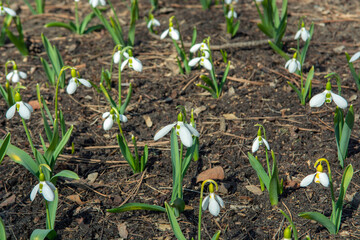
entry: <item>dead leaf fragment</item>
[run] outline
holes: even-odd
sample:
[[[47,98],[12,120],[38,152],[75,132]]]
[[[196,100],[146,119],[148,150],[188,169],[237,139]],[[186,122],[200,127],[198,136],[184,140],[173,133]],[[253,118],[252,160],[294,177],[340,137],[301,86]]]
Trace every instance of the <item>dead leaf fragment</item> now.
[[[250,185],[246,186],[246,189],[256,195],[261,195],[263,193],[260,188],[254,185]]]
[[[12,195],[6,199],[1,203],[0,204],[0,208],[5,207],[14,203],[15,203],[16,197],[14,194]]]
[[[204,171],[200,173],[197,177],[197,183],[209,179],[223,180],[224,178],[224,171],[222,167],[221,166],[217,166],[219,167],[212,168]]]
[[[71,201],[75,202],[79,205],[83,205],[85,203],[83,202],[82,202],[79,196],[80,195],[74,194],[76,195],[72,195],[65,197]]]
[[[120,237],[126,239],[128,237],[128,233],[127,228],[125,223],[121,223],[123,224],[118,224],[117,226]]]
[[[38,101],[36,100],[32,100],[28,102],[31,106],[33,109],[34,110],[40,109],[40,106]]]
[[[223,117],[227,120],[236,120],[239,118],[237,117],[233,114],[223,114]]]
[[[202,105],[202,106],[195,108],[194,112],[196,115],[197,117],[198,115],[198,114],[206,110],[206,106]]]
[[[148,128],[152,127],[153,123],[150,117],[151,116],[145,115],[143,117],[145,121],[147,127],[150,127]]]

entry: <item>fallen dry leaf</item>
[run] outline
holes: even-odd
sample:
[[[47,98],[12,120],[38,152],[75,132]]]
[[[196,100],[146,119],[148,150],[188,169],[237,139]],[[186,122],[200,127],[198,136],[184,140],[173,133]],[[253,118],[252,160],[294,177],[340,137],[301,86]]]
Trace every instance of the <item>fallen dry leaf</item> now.
[[[223,114],[223,117],[227,120],[235,120],[239,118],[237,117],[233,114]]]
[[[79,196],[80,195],[78,195],[74,194],[76,195],[72,195],[65,197],[71,201],[75,202],[80,205],[82,205],[85,203],[83,202],[82,202]]]
[[[260,188],[254,185],[250,185],[246,186],[246,189],[256,195],[261,195],[263,193]]]
[[[223,180],[224,178],[224,171],[222,167],[221,166],[217,166],[219,167],[212,168],[204,171],[200,173],[197,177],[197,183],[205,180],[210,179]]]
[[[128,237],[128,233],[127,228],[125,223],[120,223],[122,224],[118,224],[117,226],[120,237],[126,239]]]
[[[14,194],[12,195],[6,199],[0,204],[0,208],[5,207],[11,204],[15,203],[16,196]]]
[[[29,106],[30,104],[34,111],[35,110],[40,109],[40,106],[38,101],[36,100],[32,100],[28,102]]]

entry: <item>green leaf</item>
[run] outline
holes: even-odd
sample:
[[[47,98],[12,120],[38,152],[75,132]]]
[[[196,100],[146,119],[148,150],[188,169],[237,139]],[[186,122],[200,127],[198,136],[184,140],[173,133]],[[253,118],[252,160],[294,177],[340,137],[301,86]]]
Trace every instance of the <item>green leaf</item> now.
[[[64,28],[72,32],[76,32],[76,28],[72,28],[74,27],[72,25],[61,22],[49,22],[51,23],[47,23],[45,26],[46,28],[51,27],[59,27]]]
[[[290,87],[297,93],[298,97],[300,100],[301,102],[303,97],[303,96],[299,89],[294,85],[290,82],[289,81],[287,82]]]
[[[250,153],[248,153],[248,157],[251,165],[256,172],[259,177],[260,175],[260,177],[264,183],[267,189],[269,190],[270,185],[270,181],[269,177],[265,171],[261,163]]]
[[[82,33],[84,34],[88,34],[94,31],[99,30],[104,28],[104,26],[100,24],[98,25],[92,26],[87,29]]]
[[[193,158],[193,156],[196,146],[195,140],[193,140],[193,143],[191,147],[186,149],[188,150],[187,151],[183,160],[182,161],[182,167],[181,165],[182,173],[182,177],[183,179],[186,173],[192,158]]]
[[[180,163],[180,159],[179,152],[178,140],[177,138],[176,129],[173,128],[171,132],[171,139],[170,137],[171,143],[171,159],[172,163],[173,179],[173,190],[171,200],[171,202],[175,201],[175,199],[183,197],[178,195],[181,194],[182,196],[182,190],[180,191],[181,193],[179,193],[179,188],[182,188],[182,179],[180,180],[182,172],[181,166]]]
[[[55,239],[56,235],[56,234],[55,230],[51,229],[35,229],[32,233],[30,237],[30,240],[44,240],[45,238],[50,239]]]
[[[118,144],[120,148],[121,152],[125,159],[128,163],[132,169],[134,173],[138,172],[138,168],[137,170],[136,165],[134,159],[130,150],[127,144],[125,139],[119,134],[118,133],[117,138]]]
[[[131,99],[132,93],[132,83],[130,83],[128,91],[127,96],[119,111],[120,114],[124,114],[127,107]]]
[[[6,234],[5,226],[3,221],[1,217],[0,218],[0,239],[6,240],[7,239]]]
[[[279,176],[275,176],[275,173],[272,177],[271,175],[270,181],[269,188],[268,187],[269,196],[271,204],[272,205],[277,205],[278,203],[278,181],[277,177]]]
[[[331,234],[336,234],[336,227],[327,217],[320,213],[316,212],[303,212],[298,215],[300,217],[302,217],[308,219],[314,220],[322,225],[327,228],[327,229],[330,233]]]
[[[220,84],[218,90],[219,88],[219,92],[218,95],[220,95],[222,91],[222,89],[226,81],[230,67],[231,62],[229,60],[227,63],[227,66],[225,70]]]
[[[306,56],[311,39],[313,34],[314,28],[314,24],[312,23],[310,27],[309,34],[310,32],[310,36],[305,43],[303,48],[302,49],[300,56],[300,63],[302,67],[305,61]]]
[[[55,228],[56,210],[57,212],[58,202],[58,191],[59,190],[55,189],[54,194],[55,196],[54,201],[50,202],[47,201],[48,208],[49,210],[47,215],[46,216],[46,225],[47,229],[53,229]],[[51,226],[48,225],[49,221],[51,224]]]
[[[61,140],[57,145],[52,155],[54,160],[55,161],[56,161],[58,157],[63,150],[63,149],[67,143],[70,137],[73,130],[73,124],[68,130],[64,136],[63,136]]]
[[[276,45],[271,41],[269,40],[268,42],[272,49],[281,56],[287,61],[291,58],[290,57]]]
[[[285,212],[280,209],[280,211],[285,217],[287,219],[291,226],[294,240],[298,240],[298,235],[296,227],[292,220]]]
[[[213,236],[211,239],[212,240],[218,240],[220,236],[221,232],[221,230],[218,230]]]
[[[80,26],[79,33],[82,34],[83,34],[87,26],[94,17],[96,16],[94,12],[93,12],[89,14],[85,16],[85,17],[81,23]],[[102,24],[101,26],[103,27]]]
[[[143,156],[141,157],[140,170],[141,172],[144,171],[146,164],[148,160],[148,146],[146,145],[145,144]]]
[[[171,226],[176,238],[179,240],[186,240],[186,238],[185,237],[181,231],[180,227],[177,221],[173,211],[171,207],[165,202],[166,213],[167,213]]]
[[[1,144],[0,149],[0,164],[1,164],[6,153],[9,145],[10,143],[11,135],[12,134],[8,133],[5,138]]]
[[[73,179],[78,180],[80,179],[78,175],[74,172],[70,170],[63,170],[61,171],[52,177],[51,182],[53,182],[53,179],[57,179],[59,177],[64,177]],[[56,182],[55,180],[54,182]]]
[[[303,102],[305,102],[305,98],[306,98],[308,92],[311,85],[314,74],[314,67],[313,65],[309,72],[305,83],[305,90],[302,97],[303,97]]]
[[[234,25],[232,29],[231,35],[233,38],[236,34],[239,28],[240,24],[240,20],[238,20],[235,25]]]
[[[165,208],[155,205],[146,204],[142,203],[127,203],[120,207],[106,210],[107,212],[116,213],[129,211],[142,210],[157,211],[161,212],[165,212],[166,211]]]
[[[348,112],[346,116],[344,124],[342,128],[340,142],[339,144],[342,155],[341,158],[342,156],[343,162],[346,158],[348,150],[348,146],[351,134],[354,124],[354,114],[353,105],[350,105]]]
[[[360,77],[356,72],[353,66],[353,63],[351,62],[349,62],[351,58],[347,52],[345,52],[346,57],[348,64],[349,68],[354,79],[356,83],[358,90],[360,90]]]

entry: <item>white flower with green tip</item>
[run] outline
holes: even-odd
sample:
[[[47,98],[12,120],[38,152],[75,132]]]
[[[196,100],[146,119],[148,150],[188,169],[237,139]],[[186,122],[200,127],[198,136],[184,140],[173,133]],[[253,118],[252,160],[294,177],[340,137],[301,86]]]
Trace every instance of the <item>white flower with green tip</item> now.
[[[195,58],[190,60],[188,64],[188,65],[192,67],[196,65],[198,63],[205,68],[210,71],[212,70],[212,65],[210,61],[205,57],[205,55],[201,57],[197,57]]]
[[[149,14],[149,20],[147,24],[147,28],[149,29],[154,26],[160,26],[160,22],[156,19],[154,17],[152,14]]]
[[[234,19],[237,18],[237,14],[234,10],[233,6],[231,9],[232,10],[229,10],[226,16],[229,20],[230,19],[233,17]]]
[[[123,55],[124,56],[126,60],[121,64],[121,71],[123,71],[123,70],[128,63],[128,66],[136,71],[141,72],[143,67],[141,61],[134,57],[131,50],[129,50],[129,53],[124,52]],[[119,63],[120,59],[120,53],[119,51],[114,54],[114,63]]]
[[[214,189],[213,184],[210,184],[209,187],[210,194],[206,197],[202,203],[202,209],[204,210],[209,209],[209,212],[215,217],[219,215],[221,207],[224,208],[225,206],[223,201],[220,196],[219,196],[214,193]]]
[[[194,53],[200,49],[201,53],[202,53],[206,54],[204,56],[205,58],[209,58],[210,54],[209,53],[209,48],[205,42],[201,42],[203,43],[194,44],[190,49],[190,52],[193,53]]]
[[[14,64],[13,68],[13,72],[12,70],[11,72],[7,74],[6,79],[9,81],[13,81],[11,82],[16,83],[20,81],[20,77],[21,79],[25,79],[27,78],[27,74],[24,72],[20,71],[17,69],[17,65],[15,64]]]
[[[270,147],[266,139],[261,136],[261,128],[259,127],[258,133],[256,138],[253,140],[252,147],[252,153],[254,153],[259,149],[260,145],[264,144],[267,149],[270,150]]]
[[[318,107],[322,106],[325,102],[328,103],[330,103],[333,99],[335,103],[339,108],[345,109],[347,106],[348,105],[346,100],[342,97],[341,96],[336,94],[331,91],[331,84],[329,80],[326,85],[326,90],[316,95],[311,98],[309,103],[310,107]]]
[[[295,53],[292,59],[288,60],[286,63],[285,68],[289,70],[290,73],[293,73],[297,71],[298,70],[300,71],[301,70],[301,66],[300,62],[296,59],[297,55],[297,53]]]
[[[306,42],[308,38],[309,39],[310,38],[310,34],[308,30],[305,29],[304,24],[305,23],[302,23],[302,27],[298,30],[294,38],[295,40],[296,38],[296,40],[300,38],[301,35],[302,40]]]
[[[360,56],[360,50],[359,52],[355,53],[351,58],[349,61],[350,63],[356,61]]]
[[[171,131],[172,128],[176,126],[176,132],[178,136],[179,136],[182,143],[184,145],[187,147],[191,147],[193,143],[193,140],[192,135],[199,137],[199,132],[190,124],[184,123],[183,116],[180,112],[178,116],[178,121],[172,124],[170,124],[164,127],[156,133],[154,137],[154,141],[157,141]]]
[[[224,0],[225,4],[230,5],[230,4],[234,4],[238,2],[238,0],[225,0],[225,2]]]
[[[308,175],[301,181],[300,185],[301,187],[305,187],[311,184],[313,180],[316,183],[321,183],[324,187],[328,187],[329,185],[329,179],[327,174],[323,172],[323,168],[321,164],[319,164],[316,169],[317,171],[316,173]]]
[[[46,201],[50,201],[48,202],[54,201],[55,196],[54,192],[56,189],[54,185],[50,182],[49,181],[45,181],[45,178],[43,173],[40,173],[39,180],[40,181],[33,189],[30,195],[30,198],[32,202],[35,198],[38,192],[41,194],[42,194]]]
[[[93,8],[97,7],[99,5],[104,6],[106,5],[106,1],[104,0],[90,0],[89,2]]]
[[[169,20],[169,28],[162,33],[160,37],[160,39],[164,39],[168,34],[173,40],[178,41],[180,39],[180,35],[179,31],[173,28],[173,24],[172,21],[173,17],[172,16]]]
[[[22,101],[21,102],[21,97],[19,93],[17,92],[14,97],[15,103],[15,104],[10,107],[6,113],[6,117],[7,119],[11,119],[14,115],[16,111],[19,113],[20,117],[27,120],[30,119],[31,113],[33,112],[33,108],[29,104]]]
[[[76,70],[74,69],[71,70],[71,74],[72,78],[69,81],[69,83],[66,89],[67,93],[71,95],[71,94],[75,93],[75,92],[77,88],[81,84],[89,88],[91,87],[91,83],[87,80],[80,78],[78,78],[76,74]]]
[[[3,15],[8,14],[13,17],[17,16],[16,15],[16,12],[13,10],[9,8],[3,6],[2,0],[0,3],[0,16],[5,16]]]
[[[120,113],[120,117],[112,108],[110,111],[111,112],[105,112],[102,116],[105,120],[103,124],[103,129],[107,131],[108,130],[112,128],[114,122],[118,117],[121,122],[127,122],[128,120],[126,116],[121,114]]]

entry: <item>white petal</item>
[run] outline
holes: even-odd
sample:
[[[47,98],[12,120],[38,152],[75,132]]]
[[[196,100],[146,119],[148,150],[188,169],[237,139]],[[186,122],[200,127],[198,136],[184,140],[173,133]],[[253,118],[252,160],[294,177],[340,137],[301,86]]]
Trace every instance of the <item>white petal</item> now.
[[[103,6],[107,5],[106,4],[106,1],[104,0],[100,0],[100,4]]]
[[[294,73],[297,69],[298,65],[297,65],[296,61],[292,61],[289,65],[289,68],[288,69],[290,73]]]
[[[13,71],[7,74],[6,79],[10,81],[11,80],[14,73]]]
[[[309,35],[309,34],[306,29],[303,29],[302,34],[301,32],[301,37],[303,41],[306,41],[308,39]]]
[[[338,107],[343,109],[347,108],[347,102],[344,98],[339,95],[336,94],[332,92],[330,92],[333,100],[336,104]]]
[[[24,72],[20,71],[18,72],[20,76],[22,79],[26,79],[27,78],[27,74]]]
[[[319,177],[320,182],[324,187],[328,187],[329,185],[329,179],[326,173],[322,172],[317,174],[320,174],[318,175]]]
[[[292,59],[291,59],[287,61],[285,67],[287,70],[289,65],[292,61]]]
[[[215,199],[215,198],[210,197],[209,204],[209,209],[210,213],[214,216],[218,216],[220,212],[220,207],[218,203]]]
[[[42,194],[46,200],[51,202],[52,201],[54,200],[55,196],[53,191],[50,187],[46,182],[43,183]]]
[[[186,126],[184,125],[180,125],[179,134],[181,141],[186,147],[191,147],[193,143],[193,140],[190,132]]]
[[[207,70],[211,71],[212,69],[212,64],[211,63],[207,58],[203,57],[202,60],[202,64]]]
[[[301,69],[301,65],[299,61],[297,60],[296,59],[297,68],[300,72]]]
[[[81,79],[78,79],[79,82],[85,86],[89,88],[91,87],[91,83],[87,80],[83,79],[79,78]]]
[[[149,22],[148,20],[147,27],[149,30],[153,24],[152,20],[150,20]]]
[[[233,17],[236,18],[237,18],[237,14],[234,10],[233,12]]]
[[[205,210],[208,208],[209,202],[209,196],[210,195],[206,196],[202,203],[202,209]]]
[[[229,5],[230,3],[231,5],[232,0],[225,0],[224,2]]]
[[[252,153],[256,152],[259,148],[260,144],[259,137],[256,137],[253,142],[252,145]]]
[[[169,29],[166,30],[161,34],[160,39],[164,39],[167,35],[169,31]]]
[[[231,19],[232,15],[232,11],[230,10],[227,14],[227,18],[230,19]]]
[[[5,11],[6,12],[10,15],[14,17],[16,16],[16,12],[13,10],[9,8],[5,7],[3,7]]]
[[[197,43],[199,44],[195,44],[190,48],[190,52],[194,53],[195,52],[198,50],[200,49],[198,48],[200,48],[202,43]]]
[[[294,39],[298,39],[300,37],[301,33],[301,29],[299,30],[298,30],[294,38]]]
[[[76,91],[77,87],[77,85],[74,79],[72,78],[71,78],[68,85],[66,90],[68,94],[72,94]]]
[[[27,103],[24,102],[25,106],[31,111],[29,112],[33,112],[33,109],[31,105]]]
[[[56,189],[56,188],[53,183],[49,182],[51,181],[46,181],[46,182],[48,185],[52,190],[53,191],[57,190]]]
[[[7,119],[11,119],[14,115],[16,110],[16,102],[14,105],[10,107],[6,113],[6,117]]]
[[[31,113],[30,109],[27,107],[26,106],[23,102],[22,102],[17,103],[19,104],[19,114],[22,118],[27,120],[30,119]]]
[[[130,59],[126,59],[121,65],[121,71],[123,71],[124,67],[125,67],[129,60]]]
[[[113,60],[115,64],[118,64],[120,60],[120,51],[119,51],[115,52],[115,54],[113,56]]]
[[[301,182],[300,185],[301,187],[305,187],[309,185],[313,180],[316,174],[316,173],[309,175],[304,178]]]
[[[102,116],[102,118],[106,118],[109,117],[110,113],[111,112],[105,112]]]
[[[142,63],[138,59],[133,57],[132,60],[133,58],[133,64],[132,62],[133,68],[134,70],[140,72],[141,72],[143,67]]]
[[[104,121],[103,125],[103,129],[106,131],[112,128],[114,122],[112,118],[113,117],[109,117]]]
[[[326,96],[326,92],[325,91],[316,95],[311,98],[309,103],[310,107],[319,107],[323,105],[325,101]]]
[[[120,121],[123,122],[127,122],[128,120],[128,118],[124,115],[120,114]]]
[[[19,82],[20,78],[18,72],[13,71],[15,72],[14,73],[11,80],[12,80],[13,83],[15,83]]]
[[[159,131],[155,134],[154,139],[154,141],[156,141],[164,136],[171,131],[171,129],[177,124],[175,123],[171,124],[170,124],[164,127]]]
[[[196,65],[200,60],[202,58],[198,57],[196,58],[195,58],[189,61],[188,65],[192,67]]]
[[[129,58],[129,54],[126,52],[124,52],[123,54],[123,58],[124,56],[127,60]]]
[[[153,21],[152,21],[154,26],[160,26],[161,25],[159,21],[157,19],[153,19]]]
[[[268,143],[266,139],[262,138],[262,141],[265,145],[268,150],[270,150],[269,144]]]
[[[197,137],[199,137],[199,132],[190,124],[185,124],[185,125],[189,130],[192,134],[193,135]]]
[[[221,197],[217,195],[215,195],[215,199],[219,204],[221,207],[225,207],[225,205]]]
[[[38,183],[33,189],[30,195],[30,198],[32,202],[35,198],[39,189],[40,184]]]
[[[352,62],[356,60],[360,57],[360,52],[358,52],[354,54],[349,61],[350,62]]]
[[[170,31],[169,34],[172,39],[177,41],[178,39],[179,41],[180,36],[179,31],[175,29],[172,29],[171,33]]]

